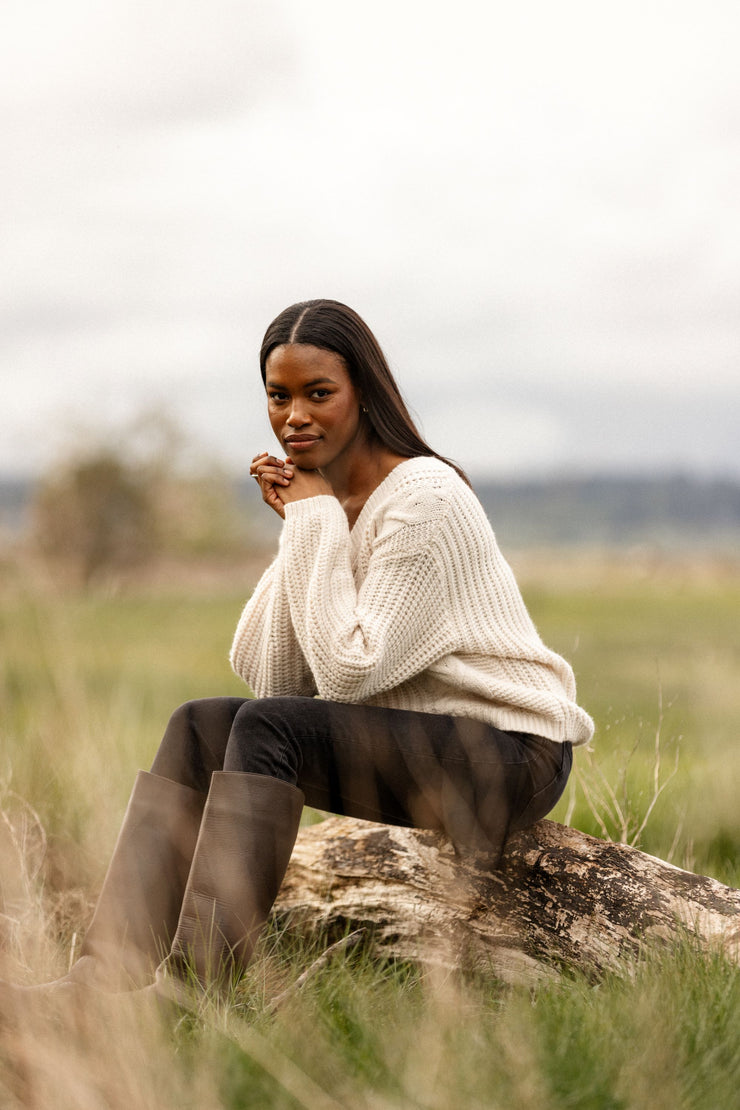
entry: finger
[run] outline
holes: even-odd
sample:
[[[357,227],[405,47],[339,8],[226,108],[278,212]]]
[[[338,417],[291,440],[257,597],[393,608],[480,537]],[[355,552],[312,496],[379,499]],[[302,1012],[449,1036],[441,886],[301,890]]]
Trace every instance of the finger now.
[[[278,485],[283,487],[289,485],[291,481],[291,476],[285,476],[281,474],[267,473],[266,474],[256,475],[257,478],[265,487]]]
[[[284,467],[283,461],[273,457],[267,456],[263,456],[252,462],[250,466],[250,474],[258,473],[265,468],[273,469],[280,472]]]
[[[282,473],[286,468],[286,464],[281,460],[275,459],[266,459],[252,465],[250,469],[256,472],[267,471],[278,473]]]
[[[277,461],[266,452],[263,452],[253,458],[250,465],[250,469],[254,469],[258,465],[273,461],[273,462]]]
[[[281,466],[270,466],[262,464],[254,467],[253,474],[260,479],[265,478],[271,482],[285,485],[293,478],[294,472],[292,468],[288,468]]]

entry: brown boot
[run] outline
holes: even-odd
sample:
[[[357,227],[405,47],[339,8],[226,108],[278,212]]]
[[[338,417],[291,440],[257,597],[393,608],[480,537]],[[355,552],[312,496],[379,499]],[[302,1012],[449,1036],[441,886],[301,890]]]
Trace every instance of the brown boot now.
[[[296,838],[305,797],[297,787],[270,776],[237,772],[214,772],[170,955],[158,969],[155,991],[166,997],[178,995],[178,982],[194,973],[202,987],[213,982],[222,984],[247,966],[282,882]]]
[[[110,991],[134,989],[150,981],[175,932],[197,839],[206,796],[184,785],[145,771],[139,770],[92,920],[82,945],[80,957],[67,974],[60,979],[38,986],[13,989],[30,993],[67,991],[84,985]]]

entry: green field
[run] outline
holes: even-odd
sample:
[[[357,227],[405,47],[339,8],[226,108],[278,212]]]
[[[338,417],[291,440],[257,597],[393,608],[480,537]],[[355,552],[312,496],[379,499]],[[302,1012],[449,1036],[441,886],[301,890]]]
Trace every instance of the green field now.
[[[337,960],[273,1017],[264,1007],[272,992],[297,976],[311,957],[294,937],[272,935],[231,1006],[204,1005],[203,1013],[163,1029],[119,1000],[88,1003],[85,1016],[33,1014],[0,1026],[0,1105],[16,1107],[498,1107],[527,1108],[732,1107],[740,1089],[740,975],[737,968],[683,946],[669,955],[648,951],[628,975],[592,982],[576,974],[534,991],[506,989],[493,979],[460,980],[405,965],[379,964],[366,952]],[[79,595],[17,586],[0,600],[0,785],[2,807],[0,936],[6,973],[29,982],[65,969],[91,909],[137,767],[148,767],[171,709],[186,699],[244,689],[228,668],[227,652],[244,593],[224,588],[205,595],[172,585],[166,592]],[[732,573],[588,574],[579,563],[570,573],[523,575],[524,594],[544,640],[573,661],[581,700],[598,722],[593,752],[579,752],[572,784],[553,816],[590,833],[634,840],[652,854],[740,887],[740,744],[740,586]]]

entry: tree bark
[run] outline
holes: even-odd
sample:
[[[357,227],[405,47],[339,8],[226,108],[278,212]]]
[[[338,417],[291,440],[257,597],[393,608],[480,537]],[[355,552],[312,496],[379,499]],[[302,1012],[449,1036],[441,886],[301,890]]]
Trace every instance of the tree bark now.
[[[448,840],[436,833],[335,817],[301,830],[276,906],[275,915],[309,934],[322,933],[332,939],[348,930],[367,927],[379,952],[389,956],[456,967],[486,969],[508,982],[529,982],[556,974],[561,967],[579,967],[593,973],[625,966],[624,956],[636,954],[644,941],[670,941],[691,933],[702,948],[719,950],[740,963],[740,891],[680,869],[630,847],[600,840],[548,820],[509,837],[499,870],[490,870],[479,861],[458,859]]]

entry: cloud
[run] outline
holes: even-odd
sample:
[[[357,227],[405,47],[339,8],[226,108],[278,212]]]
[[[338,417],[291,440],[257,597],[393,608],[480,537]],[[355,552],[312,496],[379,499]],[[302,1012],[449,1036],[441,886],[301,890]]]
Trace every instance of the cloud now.
[[[220,116],[249,104],[258,90],[261,101],[291,79],[295,66],[294,43],[280,6],[265,0],[219,0],[207,6],[195,0],[180,0],[176,7],[156,0],[148,4],[119,0],[104,6],[93,0],[73,0],[62,6],[51,0],[6,0],[4,7],[4,43],[0,81],[4,103],[16,112],[44,111],[59,117],[69,114],[92,125],[127,126],[136,121],[147,126],[189,117]],[[270,73],[269,84],[260,78]]]
[[[740,240],[740,103],[734,46],[740,17],[733,2],[624,3],[609,9],[580,0],[484,5],[465,0],[453,10],[379,0],[373,11],[332,0],[163,4],[116,0],[110,5],[9,0],[0,50],[1,116],[9,136],[0,199],[5,216],[0,347],[7,400],[0,418],[0,466],[43,465],[46,437],[35,443],[29,430],[50,427],[57,411],[96,410],[101,421],[165,399],[200,438],[238,459],[246,440],[264,435],[249,377],[264,326],[286,303],[314,295],[334,296],[355,305],[375,328],[423,421],[481,467],[632,466],[636,458],[663,465],[678,457],[660,420],[686,443],[691,405],[700,406],[702,443],[686,455],[701,465],[740,467],[722,422],[738,391]],[[489,448],[469,431],[483,412],[493,432]],[[608,406],[621,415],[614,437],[598,415]]]

